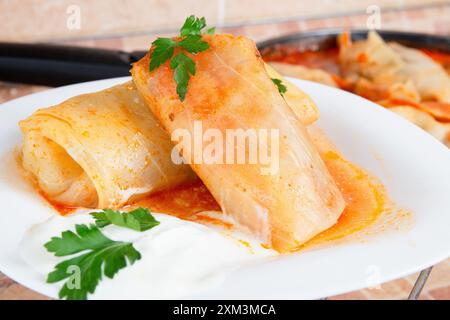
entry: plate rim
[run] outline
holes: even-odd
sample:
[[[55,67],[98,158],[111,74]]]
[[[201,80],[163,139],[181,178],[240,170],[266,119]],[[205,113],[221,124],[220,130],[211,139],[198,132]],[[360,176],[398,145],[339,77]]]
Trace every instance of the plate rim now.
[[[23,100],[35,98],[41,95],[54,95],[61,91],[69,90],[72,88],[76,88],[88,92],[94,92],[102,89],[95,88],[95,90],[89,91],[88,87],[93,84],[105,87],[121,83],[130,80],[130,77],[120,77],[118,78],[113,78],[79,83],[51,89],[31,94],[8,101],[0,105],[0,114],[1,114],[12,105],[19,103]],[[442,253],[441,257],[436,257],[435,261],[424,263],[404,271],[399,275],[383,278],[383,283],[414,273],[446,259],[450,256],[450,248],[449,246],[446,253]],[[42,287],[36,288],[28,283],[23,283],[22,281],[23,277],[17,275],[14,271],[10,272],[12,270],[3,271],[10,268],[6,267],[1,259],[0,261],[0,271],[21,285],[35,291],[55,299],[55,296],[51,295],[48,290],[43,290]],[[351,93],[345,92],[345,94],[353,95],[359,99],[365,100],[364,103],[383,111],[391,117],[396,117],[395,121],[399,121],[415,130],[419,129],[408,121],[378,105],[372,102]],[[360,289],[364,287],[355,284],[344,290],[340,289],[328,290],[332,293],[326,295],[333,295]],[[288,79],[298,85],[304,83],[308,83],[313,86],[322,86],[333,90],[342,91],[338,89],[329,87],[308,81],[289,78]],[[442,152],[444,151],[448,152],[447,148],[437,141],[430,137],[429,138],[433,141],[435,145],[440,147]],[[420,129],[421,133],[428,135],[426,132]],[[287,297],[288,299],[297,298],[299,297]],[[27,267],[32,269],[32,265]]]

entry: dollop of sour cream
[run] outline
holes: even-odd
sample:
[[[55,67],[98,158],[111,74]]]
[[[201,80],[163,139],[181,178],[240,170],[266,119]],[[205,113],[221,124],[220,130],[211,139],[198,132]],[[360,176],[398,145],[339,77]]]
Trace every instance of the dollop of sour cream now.
[[[171,299],[182,298],[200,294],[221,284],[225,279],[227,273],[247,264],[276,255],[273,250],[263,248],[259,242],[245,235],[205,226],[197,223],[183,220],[168,215],[155,213],[155,217],[161,224],[144,232],[140,232],[112,225],[102,228],[102,232],[112,240],[132,242],[134,247],[141,253],[142,258],[134,263],[119,271],[113,279],[103,277],[94,294],[90,295],[88,299]],[[94,219],[87,213],[78,213],[67,217],[54,216],[44,222],[30,228],[24,236],[20,246],[20,254],[25,261],[45,278],[49,272],[53,271],[55,265],[69,257],[55,257],[52,253],[48,252],[44,246],[52,237],[60,236],[62,231],[69,230],[75,231],[75,224],[86,224],[93,223]],[[63,286],[64,281],[51,285],[58,289]]]

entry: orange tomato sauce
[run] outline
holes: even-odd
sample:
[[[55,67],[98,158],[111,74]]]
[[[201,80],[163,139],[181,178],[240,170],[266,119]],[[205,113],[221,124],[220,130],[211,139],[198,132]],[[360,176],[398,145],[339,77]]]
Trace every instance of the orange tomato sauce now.
[[[232,228],[231,224],[226,222],[221,219],[214,218],[200,213],[207,211],[216,211],[220,212],[220,207],[206,187],[199,179],[198,181],[191,184],[180,186],[170,190],[162,191],[158,193],[139,200],[127,207],[131,208],[142,207],[148,208],[153,212],[159,212],[169,214],[185,220],[195,221],[201,223],[219,225],[226,228]]]
[[[365,228],[375,222],[385,209],[385,198],[383,185],[377,183],[363,170],[345,159],[336,152],[326,149],[321,156],[343,195],[347,206],[335,225],[316,236],[305,244],[298,248],[298,250],[343,238]],[[172,215],[179,218],[208,225],[216,225],[228,229],[233,228],[232,224],[220,219],[220,207],[202,182],[197,182],[158,193],[138,200],[132,204],[125,206],[122,210],[131,210],[138,207],[148,208],[153,212],[160,212]],[[53,202],[41,193],[44,198],[63,216],[71,213],[77,208],[67,207]],[[218,213],[219,217],[212,217],[202,213],[206,211],[214,211]]]
[[[75,207],[71,207],[63,204],[61,204],[49,198],[46,193],[41,190],[40,189],[37,185],[37,183],[33,184],[38,191],[42,198],[43,197],[46,201],[46,202],[50,204],[52,208],[58,212],[59,214],[63,216],[68,215],[74,212],[79,208]]]
[[[335,180],[343,195],[347,205],[336,225],[316,236],[302,247],[325,242],[342,238],[361,230],[370,225],[383,213],[385,201],[384,190],[381,184],[377,184],[367,173],[357,166],[346,160],[336,152],[328,151],[321,155],[329,171]],[[220,207],[202,182],[199,182],[156,194],[136,202],[130,207],[146,207],[155,212],[162,212],[176,216],[183,219],[205,223],[211,223],[229,227],[232,226],[220,220],[199,214],[205,211],[220,211]]]
[[[346,207],[335,225],[314,237],[306,243],[302,245],[300,249],[340,239],[357,232],[373,224],[385,211],[387,201],[383,185],[377,181],[362,169],[344,158],[336,152],[332,151],[328,151],[321,155],[330,173],[333,177],[341,192],[346,202]]]

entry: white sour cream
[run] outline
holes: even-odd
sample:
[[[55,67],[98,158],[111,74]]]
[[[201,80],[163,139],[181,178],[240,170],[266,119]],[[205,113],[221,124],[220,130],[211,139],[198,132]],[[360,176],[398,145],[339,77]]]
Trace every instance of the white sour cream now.
[[[264,259],[277,254],[272,250],[264,249],[258,242],[241,234],[231,234],[218,229],[208,227],[163,214],[153,214],[161,224],[145,232],[139,232],[111,225],[102,229],[103,233],[112,240],[132,242],[134,247],[141,253],[142,258],[132,265],[120,270],[112,280],[104,276],[93,295],[89,295],[89,299],[170,299],[181,298],[199,294],[220,285],[224,280],[227,273],[255,260]],[[25,234],[20,247],[20,254],[25,261],[42,275],[44,279],[57,263],[67,259],[69,257],[56,257],[45,249],[44,244],[55,236],[59,237],[62,231],[75,229],[75,224],[88,223],[93,223],[94,219],[90,215],[83,213],[67,217],[55,216],[44,222],[34,226]],[[59,290],[65,281],[52,285]]]

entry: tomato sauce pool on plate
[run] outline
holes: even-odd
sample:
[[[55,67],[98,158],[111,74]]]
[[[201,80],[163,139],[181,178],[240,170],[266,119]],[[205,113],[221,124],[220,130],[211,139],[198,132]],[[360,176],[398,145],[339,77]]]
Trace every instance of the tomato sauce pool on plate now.
[[[317,245],[340,239],[364,229],[376,221],[385,211],[385,205],[387,201],[385,196],[384,187],[362,169],[348,161],[337,152],[328,149],[320,154],[329,171],[342,193],[346,202],[346,208],[335,225],[316,236],[298,249]],[[202,182],[197,182],[181,186],[145,197],[123,208],[123,210],[131,210],[137,207],[147,208],[154,212],[165,213],[183,219],[209,225],[216,225],[230,230],[234,226],[220,217],[220,208],[218,204]],[[41,194],[59,214],[66,215],[74,212],[78,208],[66,207],[50,201],[42,192]],[[212,217],[201,213],[212,211],[217,212],[216,216]]]

